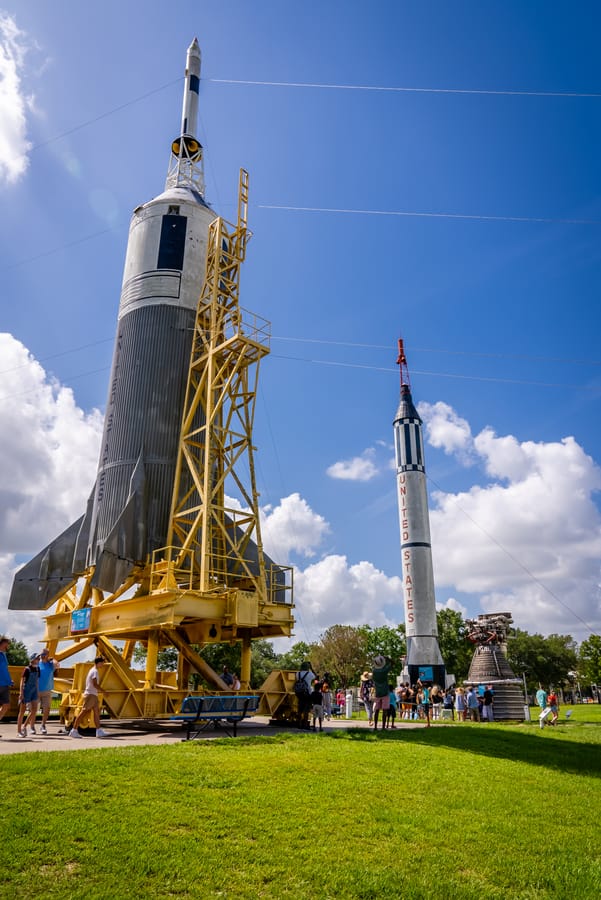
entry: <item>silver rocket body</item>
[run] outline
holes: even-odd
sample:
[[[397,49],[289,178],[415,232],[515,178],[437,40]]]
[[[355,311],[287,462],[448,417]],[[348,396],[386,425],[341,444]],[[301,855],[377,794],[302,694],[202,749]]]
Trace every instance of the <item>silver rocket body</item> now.
[[[196,38],[188,50],[180,137],[174,141],[165,192],[135,210],[130,225],[98,471],[86,512],[16,574],[8,607],[15,609],[42,609],[48,607],[60,593],[90,566],[95,566],[93,585],[109,591],[116,590],[136,563],[144,562],[152,551],[165,545],[169,518],[196,309],[203,284],[209,226],[216,216],[204,199],[201,146],[196,137],[200,66],[200,52]]]
[[[407,648],[407,666],[409,678],[413,684],[419,679],[424,683],[433,682],[445,686],[444,663],[439,649],[426,480],[421,419],[414,406],[408,385],[401,386],[401,399],[393,426],[394,434],[401,541],[402,572]]]

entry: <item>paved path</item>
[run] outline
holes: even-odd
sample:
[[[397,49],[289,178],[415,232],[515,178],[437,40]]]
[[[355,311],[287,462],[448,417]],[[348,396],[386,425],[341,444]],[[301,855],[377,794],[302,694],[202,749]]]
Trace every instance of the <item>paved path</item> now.
[[[167,744],[181,742],[185,737],[185,730],[180,726],[166,722],[124,722],[103,720],[102,727],[110,736],[106,738],[84,737],[80,740],[69,737],[57,722],[49,724],[47,736],[41,735],[37,726],[37,734],[22,738],[17,736],[15,722],[0,722],[0,756],[26,752],[47,752],[57,750],[78,750],[109,746],[114,747],[140,745],[163,746]],[[275,735],[280,731],[298,731],[291,726],[270,726],[268,717],[256,716],[238,723],[237,736]],[[324,732],[352,728],[369,728],[366,720],[337,719],[324,722]],[[224,737],[224,732],[217,729],[211,729],[204,733],[203,739],[209,740]],[[411,722],[397,723],[397,728],[416,728],[424,727],[423,723]]]

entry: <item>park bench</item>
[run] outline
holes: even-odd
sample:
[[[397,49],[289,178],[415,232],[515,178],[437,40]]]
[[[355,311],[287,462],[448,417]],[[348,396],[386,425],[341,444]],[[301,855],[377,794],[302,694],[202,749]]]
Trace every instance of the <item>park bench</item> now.
[[[229,737],[236,736],[238,722],[257,710],[260,698],[256,695],[248,695],[236,694],[234,695],[218,695],[188,696],[183,699],[180,712],[171,718],[186,724],[186,741],[196,737],[202,732],[210,727],[221,728]]]

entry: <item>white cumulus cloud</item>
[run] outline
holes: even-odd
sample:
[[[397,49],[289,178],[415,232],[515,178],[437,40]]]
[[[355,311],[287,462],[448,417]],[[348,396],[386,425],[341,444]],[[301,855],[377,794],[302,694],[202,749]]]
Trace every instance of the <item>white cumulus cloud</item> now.
[[[0,10],[0,181],[15,183],[22,177],[28,166],[28,155],[31,145],[27,139],[27,125],[26,112],[29,102],[23,91],[21,78],[26,50],[24,33],[18,29],[15,19]]]
[[[265,506],[261,511],[261,529],[263,542],[266,553],[275,561],[281,564],[288,564],[291,552],[295,552],[305,557],[311,557],[329,530],[329,525],[323,517],[312,510],[307,502],[297,492],[289,496],[281,499],[278,506]]]
[[[594,497],[601,488],[601,470],[572,436],[548,443],[520,442],[513,436],[498,436],[488,427],[473,439],[473,452],[483,465],[490,481],[459,493],[435,492],[430,514],[436,583],[465,593],[478,595],[483,611],[512,610],[517,625],[530,631],[570,633],[586,637],[587,625],[597,630],[601,625],[601,593],[599,587],[601,551],[601,516]],[[457,454],[463,453],[464,445],[457,445]]]
[[[26,642],[40,639],[43,627],[39,614],[8,611],[5,607],[10,593],[14,572],[84,512],[96,473],[103,418],[97,409],[85,414],[76,404],[71,390],[49,379],[43,368],[19,341],[8,334],[0,333],[0,433],[2,437],[0,444],[0,586],[5,602],[0,610],[0,629]]]
[[[323,631],[332,624],[346,624],[356,626],[367,624],[374,626],[384,625],[397,626],[403,619],[402,581],[398,576],[388,576],[367,560],[350,565],[345,555],[329,555],[295,574],[296,640],[315,641]]]
[[[473,450],[473,441],[469,423],[458,415],[448,404],[439,401],[433,404],[423,402],[418,404],[418,411],[424,423],[428,442],[434,447],[441,449],[448,455],[455,455],[464,464],[468,464]]]
[[[338,461],[328,467],[326,471],[327,475],[335,479],[358,481],[368,481],[375,477],[378,473],[378,469],[373,460],[374,454],[373,448],[369,448],[364,451],[362,455],[346,460]]]

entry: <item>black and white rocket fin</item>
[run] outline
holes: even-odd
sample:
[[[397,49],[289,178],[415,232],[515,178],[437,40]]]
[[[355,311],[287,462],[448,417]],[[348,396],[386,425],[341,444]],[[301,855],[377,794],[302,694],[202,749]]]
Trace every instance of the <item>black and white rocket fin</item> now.
[[[18,610],[38,610],[47,609],[53,602],[76,582],[78,576],[73,569],[73,562],[77,538],[85,517],[82,515],[16,573],[7,608]]]

